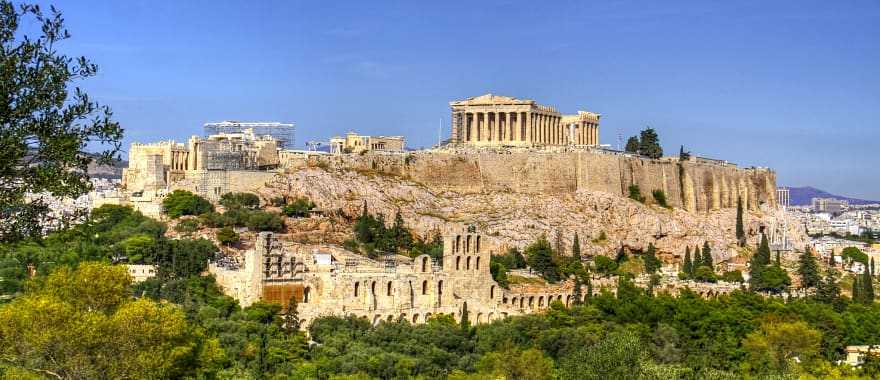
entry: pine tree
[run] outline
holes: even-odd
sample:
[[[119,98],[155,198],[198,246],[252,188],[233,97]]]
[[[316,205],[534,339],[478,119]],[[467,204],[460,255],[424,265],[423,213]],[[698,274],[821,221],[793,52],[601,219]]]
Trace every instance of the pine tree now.
[[[836,278],[836,270],[829,268],[824,279],[818,284],[816,294],[816,299],[820,302],[828,304],[834,304],[838,303],[840,295],[840,288]]]
[[[745,233],[743,221],[743,207],[741,198],[738,197],[737,200],[736,227],[736,238],[739,245],[741,247],[745,246]]]
[[[577,262],[582,262],[581,253],[578,233],[576,231],[573,238],[572,249],[572,258]]]
[[[798,274],[801,279],[801,285],[803,289],[819,286],[820,278],[818,270],[818,265],[809,247],[806,247],[804,251],[799,258]]]
[[[663,150],[660,144],[659,137],[655,130],[649,127],[640,132],[639,145],[639,153],[650,158],[657,159],[663,156]]]
[[[702,254],[703,255],[702,259],[702,265],[707,266],[710,268],[714,269],[714,261],[711,253],[711,249],[707,241],[705,242],[704,242]]]
[[[660,269],[662,264],[656,256],[656,249],[652,243],[650,243],[643,257],[645,269],[648,273],[653,273]]]
[[[631,153],[638,153],[640,143],[638,137],[634,136],[631,136],[627,141],[625,148],[625,151]]]
[[[691,258],[691,254],[690,247],[686,245],[686,253],[684,259],[683,267],[683,271],[688,279],[693,277],[693,263]]]

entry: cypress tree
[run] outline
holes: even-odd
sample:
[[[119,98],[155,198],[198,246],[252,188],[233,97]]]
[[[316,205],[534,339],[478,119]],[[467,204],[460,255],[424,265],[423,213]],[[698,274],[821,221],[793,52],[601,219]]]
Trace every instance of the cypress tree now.
[[[856,303],[863,303],[863,296],[862,298],[863,288],[861,284],[860,276],[854,276],[852,287],[852,301]]]
[[[696,270],[699,266],[703,265],[703,257],[699,245],[695,246],[693,262],[693,270],[696,271]]]
[[[803,289],[819,286],[820,278],[818,270],[818,265],[809,247],[806,247],[804,251],[799,258],[798,274],[801,279],[801,284]]]
[[[740,247],[745,246],[745,234],[743,222],[743,207],[741,198],[738,197],[737,200],[736,226],[736,238]]]
[[[707,241],[705,241],[703,246],[703,250],[702,252],[703,258],[702,265],[708,266],[708,267],[713,269],[714,272],[714,262],[711,253],[711,249]]]
[[[626,254],[625,250],[623,246],[620,246],[620,247],[617,253],[615,260],[618,263],[620,263],[626,260]]]
[[[466,302],[464,302],[462,306],[461,316],[460,321],[460,326],[463,331],[467,332],[470,330],[469,315]]]
[[[828,304],[835,304],[839,301],[840,293],[840,287],[836,280],[836,270],[829,268],[824,279],[818,284],[816,294],[816,299],[820,302]]]
[[[769,263],[770,259],[770,252],[769,243],[766,234],[762,234],[761,242],[757,250],[750,260],[750,276],[749,283],[751,289],[757,289],[761,288],[763,284],[762,277],[762,272]]]
[[[683,267],[683,271],[687,277],[688,278],[692,278],[693,276],[693,263],[691,257],[691,253],[690,248],[688,245],[686,248],[686,253],[684,259]]]
[[[587,287],[586,300],[591,300],[592,295],[593,291],[593,287],[592,285],[591,278],[588,278],[587,281]]]
[[[573,299],[571,303],[571,305],[579,305],[583,296],[581,287],[582,287],[581,281],[579,276],[576,275],[574,280]]]
[[[867,268],[863,273],[862,278],[863,293],[862,291],[863,302],[866,304],[871,304],[874,302],[875,296],[873,284],[873,279]]]
[[[581,253],[579,240],[579,236],[577,232],[575,232],[572,245],[572,258],[578,262],[581,262],[582,258],[581,257]]]

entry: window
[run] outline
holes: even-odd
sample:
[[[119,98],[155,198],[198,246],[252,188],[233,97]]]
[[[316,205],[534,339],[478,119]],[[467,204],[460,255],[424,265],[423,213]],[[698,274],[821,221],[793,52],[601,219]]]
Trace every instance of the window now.
[[[354,285],[354,297],[358,297],[359,295],[359,282],[356,282]]]
[[[428,282],[425,280],[422,285],[422,293],[423,295],[427,294],[427,292]]]
[[[387,296],[391,296],[392,294],[392,283],[390,280],[387,284],[387,288],[386,293]]]

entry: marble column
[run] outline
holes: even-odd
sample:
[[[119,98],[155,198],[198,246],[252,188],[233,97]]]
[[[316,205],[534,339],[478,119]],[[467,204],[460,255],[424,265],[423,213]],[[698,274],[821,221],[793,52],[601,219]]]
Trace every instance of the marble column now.
[[[495,132],[496,136],[495,141],[502,141],[502,136],[503,136],[501,128],[500,117],[500,112],[495,111],[497,112],[494,112],[494,122],[493,131]]]
[[[533,119],[530,111],[528,111],[523,114],[525,114],[526,128],[526,142],[532,143],[533,139],[533,132],[532,121]]]

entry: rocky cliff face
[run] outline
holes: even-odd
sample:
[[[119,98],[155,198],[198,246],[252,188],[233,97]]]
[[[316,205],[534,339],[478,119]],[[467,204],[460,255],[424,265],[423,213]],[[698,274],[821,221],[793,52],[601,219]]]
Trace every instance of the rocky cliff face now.
[[[737,199],[741,199],[746,208],[757,212],[763,206],[775,207],[776,203],[776,177],[772,171],[760,168],[740,169],[734,166],[717,162],[700,161],[652,160],[629,155],[586,150],[568,151],[533,151],[500,150],[496,151],[430,151],[387,155],[371,154],[315,157],[311,164],[334,170],[352,170],[397,176],[421,184],[434,191],[449,191],[461,194],[491,194],[507,192],[538,195],[569,196],[584,192],[600,192],[627,197],[630,185],[638,185],[642,192],[650,201],[652,190],[662,190],[666,197],[669,205],[689,211],[706,213],[722,209],[736,207]]]
[[[687,246],[701,245],[708,240],[717,262],[739,255],[735,242],[735,197],[730,209],[732,189],[738,186],[745,188],[744,194],[752,194],[753,209],[747,212],[745,219],[750,244],[757,244],[760,230],[778,225],[779,212],[767,202],[757,202],[769,189],[757,189],[755,178],[745,175],[730,175],[731,181],[717,180],[727,174],[715,174],[686,169],[685,174],[699,179],[702,196],[693,196],[695,205],[705,204],[704,211],[691,212],[681,208],[668,209],[653,205],[645,205],[620,196],[619,190],[605,191],[583,189],[576,185],[561,191],[523,191],[501,188],[479,191],[493,185],[476,183],[463,190],[464,182],[448,179],[452,174],[467,178],[474,169],[473,161],[450,158],[451,162],[441,169],[445,178],[432,178],[427,171],[396,172],[358,167],[354,170],[323,164],[318,167],[304,168],[277,175],[260,190],[264,198],[282,195],[308,197],[322,209],[337,210],[352,216],[358,215],[365,200],[372,213],[383,213],[389,221],[399,209],[411,230],[423,236],[452,223],[473,223],[503,244],[522,248],[544,233],[553,242],[558,232],[562,237],[564,247],[569,247],[575,231],[580,235],[582,250],[585,254],[612,255],[620,245],[635,249],[642,249],[652,242],[668,262],[677,262]],[[797,246],[802,246],[806,236],[793,225],[788,235]],[[557,190],[560,184],[550,181],[547,185]],[[518,187],[519,180],[510,180],[510,187]],[[701,181],[713,181],[719,185],[706,186]],[[603,232],[608,237],[604,240],[597,240]],[[685,188],[686,199],[691,191]],[[674,171],[668,176],[678,178]]]

